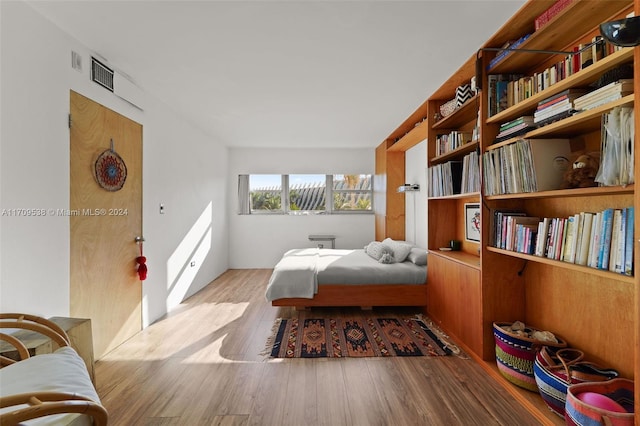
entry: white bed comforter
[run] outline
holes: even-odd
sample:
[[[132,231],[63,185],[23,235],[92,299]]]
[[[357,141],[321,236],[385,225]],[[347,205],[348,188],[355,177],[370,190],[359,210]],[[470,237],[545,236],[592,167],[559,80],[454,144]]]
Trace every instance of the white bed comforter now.
[[[424,284],[426,280],[426,266],[418,266],[408,261],[400,263],[388,264],[382,264],[371,258],[361,249],[346,250],[342,249],[328,249],[309,248],[288,250],[274,268],[266,290],[266,300],[271,301],[283,298],[313,298],[317,292],[319,284]]]

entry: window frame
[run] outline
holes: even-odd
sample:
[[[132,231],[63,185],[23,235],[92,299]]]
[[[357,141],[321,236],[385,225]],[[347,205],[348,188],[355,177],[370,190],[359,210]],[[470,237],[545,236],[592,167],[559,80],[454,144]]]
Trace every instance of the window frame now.
[[[291,175],[308,175],[309,173],[280,174],[281,180],[280,198],[281,200],[281,208],[277,210],[268,210],[254,209],[251,200],[251,190],[250,188],[251,176],[262,175],[278,175],[276,174],[264,173],[259,173],[255,174],[248,174],[247,184],[250,187],[246,189],[249,197],[249,212],[245,213],[239,212],[240,215],[289,215],[293,216],[310,215],[333,215],[338,214],[342,215],[359,214],[373,214],[374,196],[375,192],[373,186],[374,183],[373,174],[365,173],[357,173],[366,176],[371,180],[370,190],[357,190],[358,192],[370,192],[371,206],[368,210],[356,210],[336,209],[334,206],[334,193],[347,193],[356,191],[354,190],[333,190],[334,174],[325,174],[325,206],[324,210],[291,210],[290,206],[289,185]]]

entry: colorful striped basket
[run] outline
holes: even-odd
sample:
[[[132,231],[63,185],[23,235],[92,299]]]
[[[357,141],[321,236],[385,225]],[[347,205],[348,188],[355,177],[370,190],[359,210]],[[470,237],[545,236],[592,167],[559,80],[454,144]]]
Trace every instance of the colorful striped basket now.
[[[606,425],[619,426],[634,426],[634,394],[634,381],[627,379],[617,378],[603,382],[599,382],[583,383],[569,386],[567,396],[565,410],[565,421],[567,425],[574,426],[602,426]],[[578,399],[577,395],[584,392],[592,392],[604,395],[612,399],[623,407],[628,412],[624,413],[611,411],[588,404]]]
[[[570,348],[557,349],[543,346],[536,355],[534,363],[534,377],[541,396],[551,411],[564,418],[567,389],[570,385],[587,382],[599,382],[613,379],[618,377],[618,371],[611,369],[604,369],[595,364],[583,360],[584,355],[582,351]]]
[[[538,392],[538,388],[534,376],[534,362],[537,351],[543,346],[548,346],[558,348],[563,348],[568,345],[564,340],[556,336],[559,342],[555,344],[548,342],[543,342],[535,339],[519,336],[507,331],[503,327],[511,326],[511,323],[507,323],[493,322],[493,330],[496,346],[495,345],[497,367],[503,376],[512,383],[518,386],[533,392]],[[538,330],[528,327],[524,330],[530,333]]]

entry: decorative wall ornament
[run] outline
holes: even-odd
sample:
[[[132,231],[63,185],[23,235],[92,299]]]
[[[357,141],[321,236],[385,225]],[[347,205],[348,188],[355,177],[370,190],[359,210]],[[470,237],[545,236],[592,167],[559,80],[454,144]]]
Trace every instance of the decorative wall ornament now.
[[[122,158],[115,152],[113,138],[110,141],[110,148],[101,153],[98,157],[95,163],[95,175],[97,183],[104,189],[108,191],[119,191],[123,186],[127,176],[127,168]]]

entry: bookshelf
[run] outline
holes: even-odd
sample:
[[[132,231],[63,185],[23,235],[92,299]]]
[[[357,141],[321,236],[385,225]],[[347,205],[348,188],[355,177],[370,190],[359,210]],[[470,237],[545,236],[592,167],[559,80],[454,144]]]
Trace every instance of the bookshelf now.
[[[487,375],[498,381],[544,424],[563,424],[562,420],[550,412],[537,394],[519,388],[502,378],[496,367],[492,322],[521,320],[535,328],[552,331],[567,341],[570,346],[584,351],[587,360],[617,369],[623,377],[632,379],[640,374],[640,273],[630,276],[559,260],[497,248],[490,244],[492,212],[496,210],[517,210],[536,217],[568,217],[581,212],[593,212],[611,208],[640,207],[640,192],[631,185],[548,190],[536,192],[485,195],[484,185],[480,191],[428,197],[428,314],[486,369]],[[532,115],[541,101],[569,89],[589,86],[611,71],[630,64],[635,64],[635,77],[640,66],[640,47],[617,50],[494,115],[489,115],[488,74],[509,74],[532,75],[543,72],[566,54],[528,54],[512,52],[488,71],[487,67],[497,52],[488,50],[475,54],[444,82],[397,131],[395,149],[402,149],[427,135],[427,168],[461,159],[473,151],[481,155],[515,144],[520,139],[568,139],[572,156],[600,151],[603,115],[618,107],[634,107],[635,127],[640,128],[640,113],[636,105],[640,95],[640,79],[634,79],[634,93],[589,110],[528,131],[523,135],[493,144],[501,125],[524,115]],[[483,44],[482,48],[499,48],[509,41],[530,34],[519,48],[571,52],[575,46],[587,44],[597,35],[599,23],[621,18],[633,11],[640,14],[640,0],[575,0],[536,31],[534,22],[554,1],[530,0],[490,38]],[[484,71],[480,81],[481,91],[443,119],[439,107],[455,96],[457,87],[475,77],[477,57]],[[438,136],[454,131],[468,132],[479,124],[479,140],[467,143],[443,154],[438,151]],[[481,206],[481,243],[466,239],[464,205],[475,202]],[[634,265],[638,260],[638,228],[640,221],[636,213],[634,220]],[[442,251],[454,239],[462,242],[460,251]],[[636,413],[640,410],[640,386],[636,384],[635,397]],[[640,174],[640,154],[635,149],[635,176]]]

